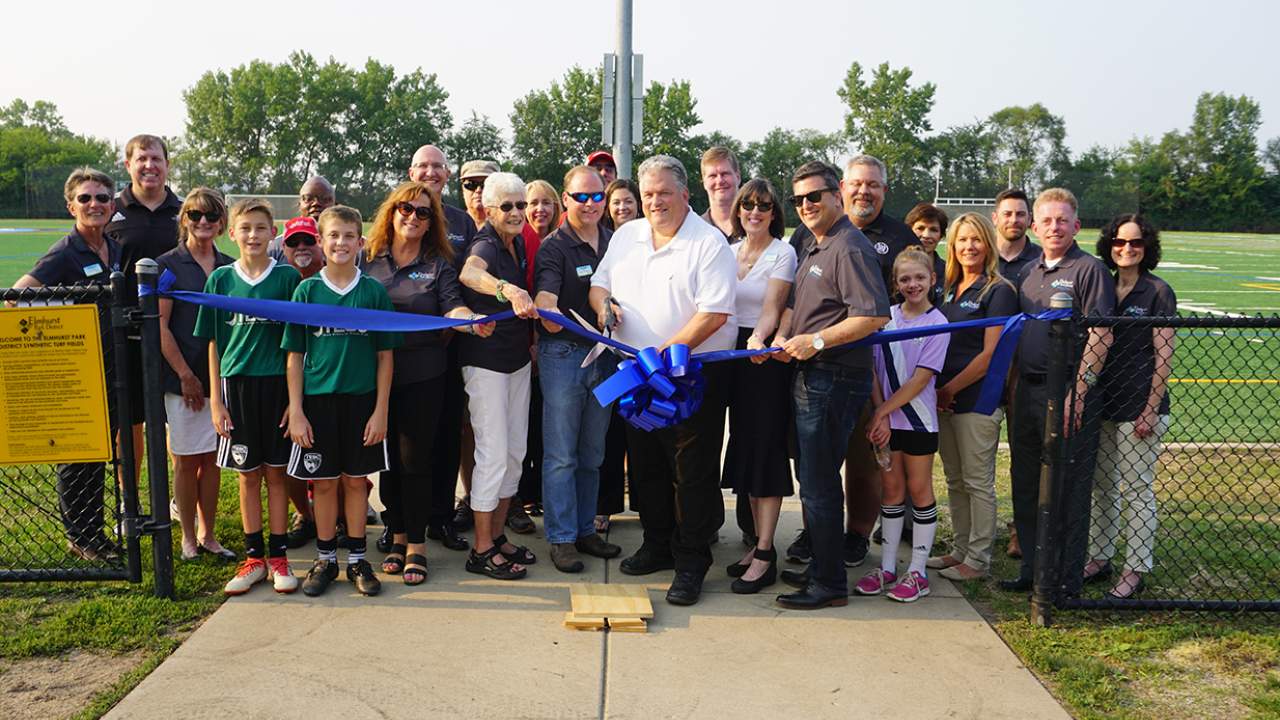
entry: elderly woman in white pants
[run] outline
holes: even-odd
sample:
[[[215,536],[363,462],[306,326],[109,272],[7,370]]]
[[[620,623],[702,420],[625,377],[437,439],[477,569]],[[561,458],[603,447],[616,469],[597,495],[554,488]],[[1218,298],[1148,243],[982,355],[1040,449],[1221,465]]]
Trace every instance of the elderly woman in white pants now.
[[[525,221],[525,183],[512,173],[494,173],[486,179],[482,195],[487,220],[471,245],[460,276],[465,304],[483,316],[513,309],[518,317],[498,322],[493,333],[487,338],[466,334],[458,336],[460,361],[475,435],[475,465],[471,487],[471,505],[475,520],[475,543],[465,567],[470,572],[504,580],[524,578],[527,566],[537,561],[529,549],[509,543],[501,531],[512,497],[516,495],[526,448],[531,376],[531,329],[528,321],[537,314],[527,289],[527,262],[521,231]]]

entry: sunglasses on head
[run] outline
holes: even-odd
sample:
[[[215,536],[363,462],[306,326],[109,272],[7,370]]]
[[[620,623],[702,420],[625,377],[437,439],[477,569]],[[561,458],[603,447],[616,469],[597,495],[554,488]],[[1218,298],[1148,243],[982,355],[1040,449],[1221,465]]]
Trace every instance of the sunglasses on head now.
[[[294,249],[302,245],[309,246],[314,246],[317,242],[316,237],[303,233],[296,233],[283,240],[284,245],[290,249]]]
[[[1145,247],[1145,242],[1144,238],[1128,239],[1117,238],[1112,239],[1112,247],[1116,249],[1122,248],[1126,245],[1129,245],[1136,249],[1141,249]]]
[[[186,215],[187,219],[192,223],[198,223],[202,218],[206,219],[211,224],[219,222],[222,216],[221,212],[213,211],[187,210]]]
[[[407,201],[403,201],[396,204],[396,209],[399,214],[405,217],[412,215],[416,216],[420,220],[427,220],[433,215],[432,210],[430,206],[415,206]]]
[[[741,209],[749,212],[757,209],[762,212],[767,212],[773,209],[773,202],[761,201],[745,200],[740,205]]]
[[[522,211],[526,209],[528,205],[527,201],[523,201],[512,202],[508,201],[496,207],[504,213],[510,212],[513,208]]]
[[[112,197],[110,194],[104,193],[91,194],[87,193],[81,193],[75,198],[78,203],[82,204],[88,204],[91,200],[95,200],[101,204],[105,204],[111,201]]]
[[[579,203],[585,203],[589,200],[598,203],[603,202],[605,196],[605,192],[586,193],[588,192],[578,192],[574,193],[569,193],[569,197]]]
[[[831,192],[835,192],[834,188],[826,187],[801,195],[793,195],[790,199],[793,206],[800,207],[806,201],[812,204],[818,204],[821,200],[824,193]]]
[[[485,181],[482,179],[477,180],[469,179],[461,181],[463,188],[469,191],[476,191],[481,190],[484,186]]]

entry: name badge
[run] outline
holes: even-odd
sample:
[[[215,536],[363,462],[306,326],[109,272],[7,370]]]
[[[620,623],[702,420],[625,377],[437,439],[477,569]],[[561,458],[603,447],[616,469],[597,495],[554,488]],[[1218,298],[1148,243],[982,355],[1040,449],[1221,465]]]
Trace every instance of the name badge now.
[[[92,263],[94,264],[87,265],[83,267],[83,271],[86,276],[94,276],[103,272],[102,266],[98,263]]]
[[[592,275],[594,271],[590,265],[583,265],[576,267],[577,276],[581,278],[588,277]]]

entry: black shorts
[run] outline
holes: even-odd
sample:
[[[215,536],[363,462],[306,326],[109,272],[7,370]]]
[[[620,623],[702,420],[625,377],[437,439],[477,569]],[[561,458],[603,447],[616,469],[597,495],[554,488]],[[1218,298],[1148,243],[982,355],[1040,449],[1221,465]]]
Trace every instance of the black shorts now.
[[[914,456],[922,456],[934,454],[938,451],[939,436],[937,432],[917,431],[912,431],[892,429],[889,445],[890,450]]]
[[[219,467],[242,472],[254,471],[264,465],[272,467],[283,467],[289,462],[291,443],[284,428],[278,427],[288,405],[288,390],[285,376],[242,376],[238,375],[221,379],[223,401],[228,409],[233,427],[229,439],[219,434],[216,461]]]
[[[313,443],[310,449],[293,445],[288,467],[289,475],[302,480],[316,480],[337,479],[341,476],[364,476],[387,470],[389,465],[385,439],[367,448],[363,443],[364,429],[376,406],[376,392],[360,395],[336,394],[304,395],[303,409],[312,429]]]

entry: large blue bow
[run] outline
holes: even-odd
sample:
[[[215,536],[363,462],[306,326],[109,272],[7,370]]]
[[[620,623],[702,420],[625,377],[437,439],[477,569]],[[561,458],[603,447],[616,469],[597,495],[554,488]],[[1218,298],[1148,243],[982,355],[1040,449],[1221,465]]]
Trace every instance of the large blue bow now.
[[[685,344],[675,344],[660,353],[653,347],[642,348],[633,359],[621,361],[616,373],[596,387],[593,392],[599,403],[606,406],[617,400],[619,414],[634,427],[647,431],[668,427],[689,419],[701,404],[705,382],[701,374],[701,363],[691,358],[690,349]]]

